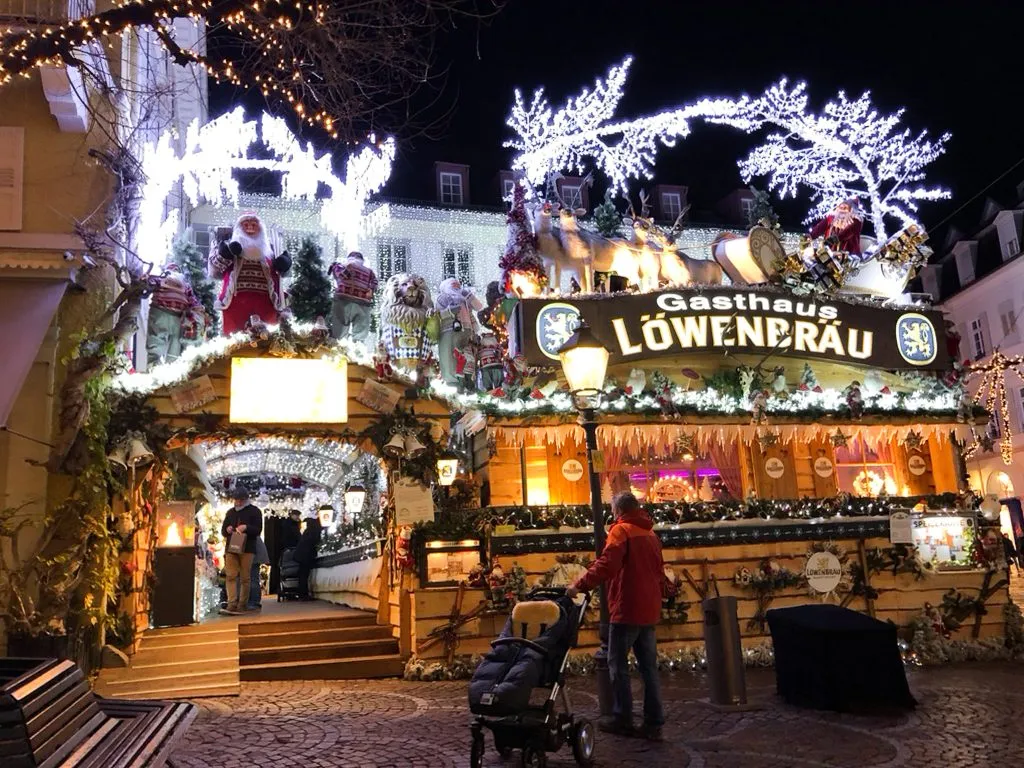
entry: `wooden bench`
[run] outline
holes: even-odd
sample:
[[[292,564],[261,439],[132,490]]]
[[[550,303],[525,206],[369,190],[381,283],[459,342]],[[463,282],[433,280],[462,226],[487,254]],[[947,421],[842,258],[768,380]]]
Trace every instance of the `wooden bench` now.
[[[164,765],[173,745],[185,732],[198,712],[196,706],[186,702],[111,700],[96,696],[78,666],[67,660],[2,658],[0,662],[0,766],[7,768],[146,768]]]

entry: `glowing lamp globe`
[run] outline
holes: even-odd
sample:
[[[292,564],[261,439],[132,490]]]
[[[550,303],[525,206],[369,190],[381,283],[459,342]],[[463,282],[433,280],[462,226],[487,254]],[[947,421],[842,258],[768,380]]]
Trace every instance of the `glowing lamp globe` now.
[[[323,527],[328,527],[333,520],[334,514],[334,509],[329,505],[322,505],[318,511],[318,517],[319,521]]]
[[[586,401],[595,402],[603,389],[610,353],[593,333],[592,329],[583,321],[574,334],[558,352],[565,378],[572,392],[579,402]]]
[[[979,506],[979,509],[986,520],[991,521],[999,520],[1001,509],[1001,504],[995,494],[987,494]]]
[[[455,481],[458,471],[459,461],[458,457],[452,454],[445,453],[440,456],[437,461],[437,474],[439,486],[451,486]]]
[[[366,493],[365,489],[360,485],[351,485],[346,490],[344,496],[346,513],[354,517],[358,515],[362,510],[365,501]]]

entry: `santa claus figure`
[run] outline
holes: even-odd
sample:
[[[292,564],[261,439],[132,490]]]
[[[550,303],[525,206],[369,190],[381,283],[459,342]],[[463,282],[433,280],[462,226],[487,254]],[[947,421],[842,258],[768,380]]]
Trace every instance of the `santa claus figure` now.
[[[364,342],[370,330],[371,318],[371,306],[378,283],[375,273],[365,265],[363,256],[360,252],[352,251],[345,260],[331,264],[330,273],[335,282],[335,293],[333,298],[331,327],[334,338],[348,337],[356,341]]]
[[[863,223],[856,210],[858,202],[855,198],[841,202],[837,205],[833,214],[827,216],[813,227],[809,233],[811,238],[824,238],[825,244],[834,250],[842,251],[859,257],[862,253],[860,241]]]
[[[450,278],[442,281],[436,302],[440,322],[438,346],[438,358],[442,378],[447,384],[458,385],[464,380],[466,363],[472,358],[475,367],[476,318],[475,313],[483,308],[483,304],[474,294],[472,288],[463,286],[457,278]]]
[[[187,279],[176,264],[168,264],[159,281],[159,285],[150,299],[147,334],[147,354],[149,367],[176,360],[180,355],[184,347],[201,339],[205,332],[206,319],[200,303],[196,298]]]
[[[214,247],[209,259],[210,276],[223,282],[216,305],[222,312],[222,324],[224,335],[244,330],[254,316],[264,323],[271,324],[278,322],[280,313],[286,309],[286,301],[281,279],[290,269],[291,259],[287,252],[276,253],[269,240],[266,229],[257,215],[248,212],[238,219],[230,239]]]

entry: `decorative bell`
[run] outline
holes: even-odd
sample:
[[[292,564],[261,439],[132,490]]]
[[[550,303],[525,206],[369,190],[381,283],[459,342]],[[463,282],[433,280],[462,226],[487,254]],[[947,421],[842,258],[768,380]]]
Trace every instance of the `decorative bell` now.
[[[408,458],[413,459],[421,455],[426,451],[426,447],[421,443],[415,435],[406,436],[405,443],[405,453]]]
[[[110,452],[107,457],[110,463],[123,469],[127,469],[128,463],[128,447],[125,443],[121,443]]]
[[[383,452],[388,455],[394,457],[403,457],[406,453],[406,442],[401,434],[395,433],[384,447]]]
[[[127,454],[127,464],[131,467],[135,467],[149,463],[155,459],[154,455],[150,449],[142,439],[138,438],[132,438],[130,442]]]

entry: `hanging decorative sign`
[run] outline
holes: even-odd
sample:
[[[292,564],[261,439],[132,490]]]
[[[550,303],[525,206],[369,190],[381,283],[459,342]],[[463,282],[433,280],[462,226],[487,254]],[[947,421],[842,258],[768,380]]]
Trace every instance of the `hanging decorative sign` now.
[[[386,385],[370,379],[365,379],[356,400],[360,403],[382,414],[389,414],[393,413],[401,397],[401,392]]]
[[[828,478],[834,475],[834,465],[831,459],[826,456],[820,456],[815,459],[813,466],[815,474],[822,478]]]
[[[907,464],[909,472],[916,476],[922,476],[927,470],[927,466],[923,457],[918,454],[912,454],[908,457]]]
[[[432,521],[434,517],[434,506],[431,492],[428,487],[414,479],[406,477],[402,477],[393,483],[393,490],[396,514],[396,522],[397,526],[412,525],[425,521]]]
[[[279,358],[235,357],[231,362],[230,403],[229,419],[232,423],[298,424],[325,424],[346,423],[348,419],[348,393],[347,360],[324,358]]]
[[[591,462],[593,470],[596,474],[601,474],[607,471],[604,458],[603,451],[599,450],[595,450],[591,452]]]
[[[557,365],[558,351],[584,319],[598,338],[610,351],[611,364],[727,348],[736,353],[764,354],[785,352],[790,356],[864,365],[888,370],[906,369],[945,370],[949,363],[941,315],[936,312],[905,312],[846,301],[737,287],[693,290],[685,289],[633,295],[616,294],[613,300],[599,297],[551,301],[541,298],[523,299],[517,304],[510,327],[510,352],[524,355],[530,365]]]
[[[582,463],[576,459],[568,459],[563,463],[561,471],[564,478],[570,482],[577,482],[583,478],[584,474],[584,468]]]
[[[825,595],[832,593],[840,584],[843,574],[843,567],[838,557],[830,551],[822,551],[809,554],[805,566],[804,575],[810,589],[818,593]]]
[[[765,460],[764,466],[765,472],[771,479],[780,479],[785,473],[785,463],[780,459],[776,457],[770,457]]]
[[[890,514],[890,542],[894,544],[914,544],[913,533],[912,519],[909,513],[900,511]]]
[[[208,375],[203,375],[172,389],[168,393],[176,412],[183,413],[195,410],[216,400],[217,396],[212,381]]]

